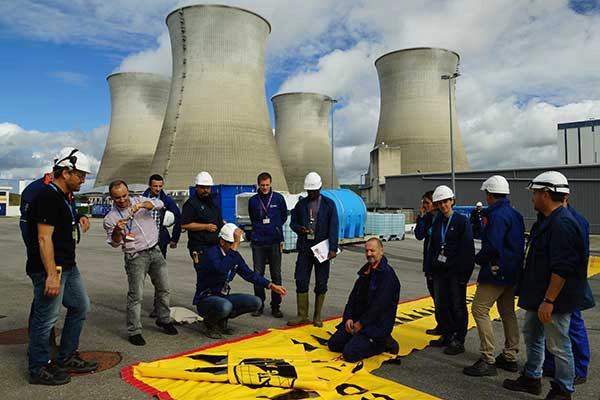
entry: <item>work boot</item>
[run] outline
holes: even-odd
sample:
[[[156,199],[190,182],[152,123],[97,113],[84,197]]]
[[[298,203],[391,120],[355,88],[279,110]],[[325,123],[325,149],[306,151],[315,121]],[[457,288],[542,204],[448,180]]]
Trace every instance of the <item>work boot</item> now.
[[[281,311],[279,306],[276,306],[272,307],[271,313],[274,318],[283,318],[283,314]]]
[[[391,334],[386,338],[385,345],[385,352],[387,352],[393,354],[398,354],[399,352],[399,345],[397,341],[393,338]]]
[[[297,317],[290,319],[287,323],[288,326],[293,326],[310,323],[310,320],[308,318],[309,296],[308,293],[297,293]]]
[[[61,385],[69,383],[71,379],[68,373],[62,370],[53,364],[48,364],[48,365],[41,367],[39,374],[29,376],[29,384],[54,385]]]
[[[205,318],[204,322],[205,328],[206,328],[204,333],[206,337],[213,339],[223,339],[223,337],[217,324],[216,323],[208,322]]]
[[[163,323],[157,320],[156,322],[155,322],[157,326],[163,329],[167,335],[177,335],[178,333],[177,329],[175,327],[172,322],[167,323]]]
[[[436,326],[436,327],[432,329],[428,329],[424,332],[428,335],[431,335],[438,336],[443,334],[443,332]]]
[[[472,366],[465,367],[463,370],[463,374],[470,376],[477,377],[489,376],[493,376],[497,375],[497,371],[495,366],[486,362],[485,360],[481,359],[475,362]]]
[[[448,346],[443,350],[444,354],[451,355],[457,355],[465,352],[465,348],[463,343],[457,340],[452,340]]]
[[[494,365],[498,368],[500,368],[510,372],[517,372],[518,368],[517,361],[511,361],[507,359],[504,353],[499,354],[495,359],[495,363]],[[554,373],[552,373],[553,377]]]
[[[147,344],[141,334],[137,334],[129,337],[129,339],[128,339],[131,344],[138,346],[143,346]]]
[[[445,347],[449,345],[450,343],[450,339],[446,337],[443,336],[438,339],[432,340],[429,343],[429,345],[433,347]]]
[[[87,373],[95,371],[98,367],[98,361],[87,361],[82,359],[76,351],[68,359],[61,363],[59,361],[57,364],[59,369],[60,369],[67,373]]]
[[[548,394],[545,398],[547,400],[571,400],[571,393],[565,391],[561,388],[559,384],[554,381],[550,381],[551,388]]]
[[[323,323],[321,319],[321,313],[322,309],[325,299],[325,293],[321,294],[316,294],[315,299],[315,306],[313,318],[313,325],[317,327],[322,327]]]
[[[227,335],[231,335],[235,332],[234,331],[232,328],[228,327],[228,319],[226,318],[221,320],[217,323],[217,325],[220,332],[221,333]]]
[[[263,305],[261,305],[261,307],[253,312],[252,311],[251,316],[256,317],[258,317],[262,315],[263,313]]]
[[[526,376],[522,374],[516,380],[510,379],[505,379],[503,383],[503,387],[509,390],[513,391],[524,392],[536,395],[541,395],[542,390],[541,378],[531,378]]]

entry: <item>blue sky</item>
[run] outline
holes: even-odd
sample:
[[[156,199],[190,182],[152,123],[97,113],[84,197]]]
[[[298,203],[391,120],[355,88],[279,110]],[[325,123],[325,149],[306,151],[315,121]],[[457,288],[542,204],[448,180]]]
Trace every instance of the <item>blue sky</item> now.
[[[356,182],[368,165],[368,153],[375,137],[379,105],[379,89],[373,61],[386,52],[402,48],[420,46],[446,47],[461,53],[461,77],[457,84],[457,114],[470,163],[475,168],[509,167],[556,164],[556,122],[600,117],[600,8],[598,1],[538,0],[518,2],[505,0],[408,1],[366,0],[329,1],[241,0],[220,2],[250,9],[269,19],[273,27],[267,49],[266,99],[281,91],[318,91],[342,99],[336,110],[336,166],[343,182]],[[0,178],[33,178],[45,169],[49,159],[67,141],[85,149],[99,162],[110,121],[110,98],[105,76],[117,70],[170,74],[170,48],[164,18],[169,11],[190,1],[171,0],[88,0],[59,1],[5,0],[0,5],[0,45],[2,63],[0,107]],[[508,147],[515,150],[509,154],[497,151]]]

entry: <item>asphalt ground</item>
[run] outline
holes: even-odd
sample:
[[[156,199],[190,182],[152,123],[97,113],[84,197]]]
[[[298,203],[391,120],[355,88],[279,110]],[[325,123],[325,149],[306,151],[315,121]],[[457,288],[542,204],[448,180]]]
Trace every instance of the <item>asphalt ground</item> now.
[[[200,326],[195,325],[179,327],[179,336],[166,336],[148,316],[152,307],[153,287],[147,279],[143,309],[144,336],[148,344],[140,348],[128,343],[125,319],[127,283],[120,249],[113,249],[105,243],[105,236],[99,219],[93,219],[91,231],[84,235],[78,248],[77,259],[92,305],[92,310],[85,324],[80,345],[81,351],[112,351],[121,353],[124,360],[115,368],[98,373],[74,378],[69,384],[57,387],[31,385],[27,383],[26,345],[0,345],[0,386],[3,399],[148,399],[148,395],[121,380],[119,369],[137,362],[153,360],[191,350],[217,342],[202,335]],[[438,348],[427,348],[413,353],[403,359],[402,365],[383,365],[375,374],[444,399],[532,399],[537,397],[507,391],[501,387],[502,381],[517,375],[500,369],[496,377],[473,378],[462,375],[462,368],[475,362],[479,356],[479,341],[476,329],[472,329],[467,336],[466,353],[456,356],[447,356]],[[20,237],[17,218],[0,218],[0,292],[2,296],[0,319],[0,332],[26,327],[32,292],[31,282],[25,273],[25,250]],[[385,253],[402,282],[401,301],[428,295],[421,269],[422,243],[407,236],[407,240],[385,242]],[[332,264],[326,303],[323,310],[324,318],[337,316],[341,314],[358,269],[365,262],[362,245],[347,246]],[[283,284],[289,291],[282,304],[284,319],[276,319],[270,316],[268,305],[265,314],[259,318],[245,315],[229,322],[238,337],[271,328],[283,327],[287,318],[295,315],[296,307],[293,273],[296,255],[292,253],[283,255]],[[185,236],[179,248],[169,250],[167,259],[169,268],[172,306],[181,306],[190,308],[195,286],[195,275],[185,244]],[[597,307],[584,313],[592,351],[592,359],[587,383],[576,387],[574,398],[600,400],[600,362],[595,358],[600,352],[600,311]],[[231,287],[233,291],[252,293],[252,286],[237,276]],[[600,304],[600,275],[589,280]],[[503,343],[502,324],[494,321],[497,343]],[[249,244],[243,244],[240,251],[247,261],[252,259]],[[592,240],[592,249],[597,253],[600,248],[600,240]],[[549,378],[544,378],[543,395],[549,390]],[[520,364],[524,361],[524,345],[521,343]],[[518,312],[519,322],[523,323],[523,312]],[[64,309],[59,324],[64,320]],[[314,302],[311,294],[311,311]]]

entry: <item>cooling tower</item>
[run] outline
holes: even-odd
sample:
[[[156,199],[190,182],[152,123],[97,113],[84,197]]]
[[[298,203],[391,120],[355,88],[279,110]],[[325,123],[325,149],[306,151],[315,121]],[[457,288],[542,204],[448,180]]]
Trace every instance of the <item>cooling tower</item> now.
[[[127,72],[108,75],[107,80],[109,85],[112,105],[110,126],[105,148],[100,166],[96,177],[95,186],[101,186],[109,184],[113,179],[122,179],[129,183],[145,184],[150,174],[150,168],[160,133],[167,105],[170,88],[170,79],[164,76],[146,73]]]
[[[272,100],[275,116],[275,137],[285,176],[290,192],[297,193],[304,191],[303,186],[305,175],[311,171],[316,171],[321,175],[324,189],[332,189],[332,175],[335,189],[338,185],[334,170],[332,174],[332,164],[331,144],[329,138],[328,122],[332,99],[325,95],[314,93],[285,93],[274,96]]]
[[[173,70],[171,91],[164,122],[151,169],[164,174],[166,186],[171,190],[182,190],[193,184],[194,175],[203,170],[209,171],[216,184],[244,184],[255,183],[257,175],[266,170],[273,176],[273,186],[278,190],[288,190],[276,146],[267,109],[264,76],[264,57],[266,40],[270,32],[270,25],[265,19],[251,12],[234,7],[203,5],[179,8],[168,15],[166,20],[170,35],[173,58]]]
[[[448,80],[442,80],[441,75],[453,75],[457,70],[460,55],[450,50],[433,48],[411,48],[392,52],[384,55],[375,61],[380,84],[381,101],[379,122],[375,144],[399,148],[401,152],[401,169],[398,173],[406,174],[419,172],[450,171],[450,128]],[[454,147],[454,161],[456,170],[469,170],[468,163],[456,117],[455,104],[455,86],[453,80],[451,86]]]

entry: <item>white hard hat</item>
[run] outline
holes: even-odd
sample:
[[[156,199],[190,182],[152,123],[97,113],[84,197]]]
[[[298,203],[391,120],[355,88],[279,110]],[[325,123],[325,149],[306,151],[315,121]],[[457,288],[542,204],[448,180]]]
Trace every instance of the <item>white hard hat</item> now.
[[[553,192],[569,194],[570,192],[567,178],[561,173],[556,171],[547,171],[534,178],[528,185],[527,189],[531,190],[540,189],[546,189]]]
[[[307,190],[317,190],[321,189],[322,185],[322,180],[319,174],[315,172],[309,172],[306,176],[304,182],[304,189]]]
[[[170,211],[166,210],[165,213],[163,220],[163,226],[168,227],[169,227],[173,226],[175,222],[175,218],[174,214]]]
[[[503,176],[499,175],[494,175],[483,182],[480,191],[486,191],[490,193],[499,194],[510,194],[509,185],[508,181]]]
[[[77,149],[72,147],[65,147],[57,154],[54,160],[53,168],[63,168],[65,167],[87,173],[91,173],[91,163],[88,157]]]
[[[454,197],[454,193],[453,192],[449,187],[444,185],[441,185],[435,188],[432,198],[432,199],[434,203],[440,201],[447,199],[450,199]]]
[[[483,206],[482,201],[481,203],[480,201],[476,203],[476,207],[482,207]]]
[[[214,185],[212,177],[208,172],[204,171],[201,171],[195,178],[195,185],[206,186],[212,186]]]
[[[234,233],[237,228],[238,230],[238,228],[235,224],[231,223],[228,223],[223,226],[219,232],[218,237],[221,238],[227,242],[231,242],[230,243],[234,242]],[[243,235],[240,239],[240,241],[243,241]]]

